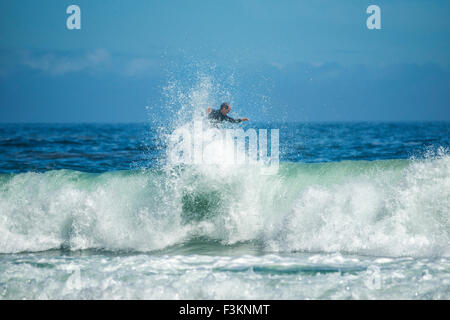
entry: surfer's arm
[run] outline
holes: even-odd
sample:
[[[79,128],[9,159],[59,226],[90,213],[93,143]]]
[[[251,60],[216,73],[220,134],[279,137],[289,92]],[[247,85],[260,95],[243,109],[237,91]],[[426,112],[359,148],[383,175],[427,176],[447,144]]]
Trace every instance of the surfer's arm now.
[[[228,116],[227,116],[223,119],[225,120],[232,123],[239,123],[243,121],[248,121],[248,118],[235,119]]]
[[[232,123],[239,123],[243,120],[239,119],[235,119],[228,116],[225,116],[224,119],[225,120]]]

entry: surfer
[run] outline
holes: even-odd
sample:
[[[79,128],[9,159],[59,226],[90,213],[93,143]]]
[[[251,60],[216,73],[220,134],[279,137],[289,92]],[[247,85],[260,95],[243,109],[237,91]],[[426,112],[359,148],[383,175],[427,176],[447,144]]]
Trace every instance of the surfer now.
[[[230,113],[231,107],[229,103],[223,102],[225,103],[222,103],[219,110],[214,110],[210,108],[207,109],[208,117],[209,120],[214,123],[220,123],[225,120],[226,121],[233,123],[239,123],[243,121],[248,121],[248,118],[235,119],[230,117],[226,114]]]

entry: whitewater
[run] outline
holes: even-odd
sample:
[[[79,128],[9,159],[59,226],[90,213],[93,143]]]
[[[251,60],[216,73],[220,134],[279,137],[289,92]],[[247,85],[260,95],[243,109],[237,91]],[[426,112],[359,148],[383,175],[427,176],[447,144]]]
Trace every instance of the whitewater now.
[[[352,161],[313,164],[283,163],[276,175],[260,175],[258,168],[243,166],[233,169],[228,175],[218,175],[216,170],[192,168],[181,168],[177,171],[165,172],[157,169],[110,172],[99,174],[67,170],[58,170],[39,173],[4,174],[0,176],[0,245],[1,253],[33,252],[64,248],[71,250],[99,249],[104,250],[128,250],[146,252],[163,249],[199,238],[206,242],[216,242],[225,246],[248,241],[270,252],[310,251],[315,252],[341,252],[366,255],[391,256],[448,257],[450,253],[449,222],[450,202],[450,156],[445,156],[420,161],[402,160]]]

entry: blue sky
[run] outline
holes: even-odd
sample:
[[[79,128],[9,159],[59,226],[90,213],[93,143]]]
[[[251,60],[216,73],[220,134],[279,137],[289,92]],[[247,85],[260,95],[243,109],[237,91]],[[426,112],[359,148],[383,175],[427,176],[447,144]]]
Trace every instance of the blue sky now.
[[[205,1],[96,0],[54,1],[3,0],[0,5],[0,122],[123,122],[146,121],[149,116],[144,106],[152,105],[152,117],[169,118],[173,109],[168,107],[167,87],[175,81],[183,93],[198,85],[199,75],[208,77],[213,82],[213,104],[226,100],[232,102],[234,116],[249,116],[252,120],[309,121],[387,121],[450,120],[449,102],[450,96],[450,2],[441,0],[431,1],[401,0],[379,1],[275,1],[257,0]],[[66,25],[66,7],[76,3],[81,9],[81,30],[67,30]],[[371,3],[381,7],[381,30],[369,30],[366,26],[366,9]]]

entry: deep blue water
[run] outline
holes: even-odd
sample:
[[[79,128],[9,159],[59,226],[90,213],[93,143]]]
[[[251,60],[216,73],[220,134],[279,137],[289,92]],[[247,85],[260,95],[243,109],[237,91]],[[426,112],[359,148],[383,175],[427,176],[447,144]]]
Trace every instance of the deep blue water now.
[[[88,172],[103,172],[117,170],[124,170],[155,166],[164,157],[165,143],[151,125],[142,123],[135,124],[0,124],[0,173],[36,171],[40,172],[58,169],[69,169]],[[422,157],[427,151],[441,147],[447,148],[450,144],[450,122],[398,123],[363,123],[299,123],[295,124],[279,123],[248,123],[242,128],[271,128],[280,130],[280,162],[323,162],[353,160],[407,159],[414,157]]]

